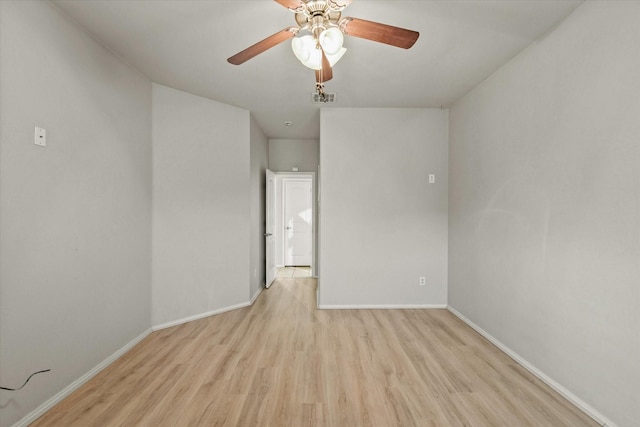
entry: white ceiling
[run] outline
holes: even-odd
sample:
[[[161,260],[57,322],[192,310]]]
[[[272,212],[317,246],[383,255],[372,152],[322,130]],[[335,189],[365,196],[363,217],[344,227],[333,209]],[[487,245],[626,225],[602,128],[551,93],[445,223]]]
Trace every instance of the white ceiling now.
[[[319,138],[319,106],[311,103],[315,83],[314,73],[298,62],[287,41],[237,67],[226,62],[227,57],[278,31],[295,24],[293,13],[271,0],[53,0],[58,6],[105,45],[155,82],[228,104],[248,109],[269,138]],[[337,93],[336,107],[447,107],[487,77],[523,49],[550,30],[581,4],[582,0],[435,0],[410,1],[355,0],[342,14],[419,31],[421,36],[413,48],[406,50],[352,37],[345,37],[347,53],[334,68],[334,79],[326,83],[326,91]],[[283,124],[287,119],[294,123],[289,128]]]

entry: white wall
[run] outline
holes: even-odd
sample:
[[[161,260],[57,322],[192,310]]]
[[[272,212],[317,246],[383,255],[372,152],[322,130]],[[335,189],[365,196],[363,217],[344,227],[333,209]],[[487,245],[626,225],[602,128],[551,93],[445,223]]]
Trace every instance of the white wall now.
[[[0,338],[0,384],[8,387],[20,385],[32,371],[50,368],[51,372],[33,377],[24,389],[15,393],[0,391],[0,425],[8,427],[150,328],[151,264],[151,83],[118,60],[48,2],[0,1],[0,196]],[[48,144],[46,149],[33,144],[35,125],[48,130]]]
[[[586,2],[552,33],[514,59],[453,106],[451,117],[449,301],[452,306],[554,380],[622,427],[637,425],[640,415],[640,199],[640,2]]]
[[[333,108],[321,110],[320,174],[320,237],[319,282],[321,306],[382,305],[443,305],[447,303],[447,214],[448,112],[437,109],[348,109]],[[429,173],[437,174],[437,183],[428,185]],[[427,286],[419,286],[419,276],[426,276]]]
[[[248,111],[159,85],[153,85],[153,324],[159,325],[246,302],[250,299],[250,242],[251,198],[250,175],[250,116]]]
[[[319,161],[319,141],[316,139],[269,139],[269,169],[275,172],[292,172],[292,167],[297,166],[300,172],[317,172]]]
[[[265,173],[268,166],[268,140],[259,126],[253,117],[251,117],[250,130],[250,168],[251,190],[251,211],[250,224],[251,228],[250,247],[250,269],[251,273],[250,284],[250,294],[252,298],[265,282],[265,239],[264,234],[266,230],[265,207],[266,187],[266,177]]]

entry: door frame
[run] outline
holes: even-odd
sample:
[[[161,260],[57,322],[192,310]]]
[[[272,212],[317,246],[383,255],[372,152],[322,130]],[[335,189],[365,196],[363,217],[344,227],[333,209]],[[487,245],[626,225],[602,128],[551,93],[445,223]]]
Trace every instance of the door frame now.
[[[269,288],[275,279],[277,271],[276,258],[274,228],[275,230],[275,214],[276,210],[275,201],[275,194],[277,190],[277,182],[275,173],[266,168],[265,191],[265,242],[265,288]]]
[[[283,198],[282,196],[283,207],[282,211],[283,217],[283,226],[287,225],[289,210],[287,203],[293,201],[287,190],[289,184],[296,183],[300,183],[309,188],[310,193],[305,197],[309,197],[307,200],[309,204],[308,207],[311,208],[311,227],[309,231],[311,235],[311,238],[309,242],[311,248],[309,259],[309,267],[312,267],[312,260],[314,255],[313,250],[313,235],[315,224],[313,216],[313,201],[314,197],[313,188],[313,182],[311,177],[287,177],[282,179]],[[290,243],[287,237],[289,236],[289,232],[286,227],[284,227],[282,243],[284,251],[283,252],[283,264],[287,267],[289,258],[287,255],[287,250],[290,249]]]
[[[275,252],[281,255],[276,258],[276,265],[280,267],[284,267],[284,256],[283,256],[285,240],[284,225],[284,181],[288,179],[291,180],[299,180],[302,178],[307,178],[311,179],[312,189],[312,242],[311,277],[317,277],[317,256],[318,206],[316,172],[275,172],[276,180],[276,190],[275,201],[280,202],[276,205],[280,208],[276,211],[276,226],[274,234],[275,240],[277,247]]]

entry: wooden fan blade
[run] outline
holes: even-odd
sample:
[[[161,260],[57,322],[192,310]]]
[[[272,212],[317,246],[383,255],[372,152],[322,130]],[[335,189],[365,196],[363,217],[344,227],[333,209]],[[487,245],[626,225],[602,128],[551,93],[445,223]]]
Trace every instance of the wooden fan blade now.
[[[324,51],[322,51],[322,70],[315,70],[316,78],[316,83],[323,83],[332,79],[333,77],[332,69]]]
[[[251,46],[227,59],[228,62],[235,65],[239,65],[269,49],[295,36],[299,29],[294,27],[289,27],[278,32]]]
[[[274,0],[278,3],[283,6],[292,10],[296,10],[298,8],[302,5],[302,1],[300,0]]]
[[[419,36],[418,32],[402,28],[374,22],[360,19],[347,17],[340,21],[340,26],[344,33],[348,35],[378,42],[406,49],[412,47],[417,40]]]

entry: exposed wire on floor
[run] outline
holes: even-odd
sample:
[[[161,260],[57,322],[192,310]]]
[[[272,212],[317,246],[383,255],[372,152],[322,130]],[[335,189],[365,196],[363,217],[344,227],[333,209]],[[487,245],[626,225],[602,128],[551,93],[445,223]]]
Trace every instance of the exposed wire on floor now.
[[[13,391],[17,391],[21,389],[28,383],[31,378],[37,374],[51,371],[51,369],[45,369],[47,370],[43,370],[32,373],[26,380],[23,384],[23,385],[17,388],[14,388],[0,387],[0,389],[4,390]]]

